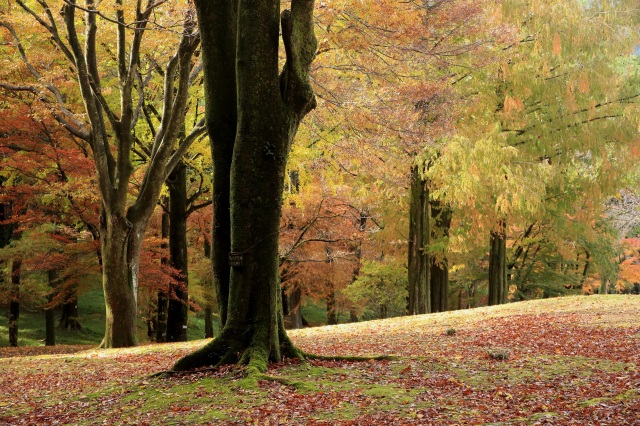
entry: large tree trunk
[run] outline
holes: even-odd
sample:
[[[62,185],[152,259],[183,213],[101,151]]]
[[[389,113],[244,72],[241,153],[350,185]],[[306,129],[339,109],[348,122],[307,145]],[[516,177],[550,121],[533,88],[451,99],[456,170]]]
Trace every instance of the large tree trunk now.
[[[167,181],[170,195],[169,200],[169,223],[169,241],[170,261],[171,265],[179,274],[170,291],[172,295],[169,299],[167,315],[167,342],[174,342],[187,341],[188,311],[188,268],[187,245],[187,169],[184,163],[180,162],[171,173]]]
[[[449,310],[449,282],[448,263],[445,251],[440,257],[431,259],[430,282],[431,304],[432,312],[443,312]],[[431,236],[433,240],[442,240],[448,238],[451,219],[451,210],[446,206],[443,207],[439,201],[431,201],[431,215],[434,220],[434,224]]]
[[[139,225],[136,227],[121,215],[114,214],[106,217],[102,224],[101,235],[105,236],[102,240],[103,268],[103,288],[105,296],[105,308],[106,314],[105,335],[100,345],[103,348],[113,348],[135,346],[137,342],[137,282],[141,241],[144,231],[144,227]]]
[[[409,242],[408,253],[408,311],[409,315],[423,314],[431,312],[430,279],[430,269],[428,251],[428,247],[430,235],[429,210],[429,195],[426,181],[422,178],[418,165],[413,165],[411,172],[410,204]]]
[[[231,217],[230,212],[231,168],[236,137],[238,112],[237,108],[236,59],[237,9],[237,0],[215,1],[197,0],[196,5],[199,22],[207,22],[206,28],[200,26],[205,93],[205,113],[213,163],[212,191],[213,195],[213,217],[211,258],[213,273],[213,281],[218,307],[220,330],[225,326],[229,302],[230,269],[229,256],[231,249]]]
[[[497,230],[491,232],[490,242],[489,273],[488,305],[495,305],[507,303],[508,288],[507,275],[506,242],[506,227],[503,221],[498,226]]]
[[[315,106],[315,99],[308,81],[308,69],[317,49],[313,29],[313,1],[292,0],[292,10],[283,12],[281,26],[287,59],[282,75],[278,75],[279,0],[265,0],[237,5],[235,1],[199,1],[195,2],[201,24],[208,108],[211,103],[220,108],[213,98],[220,96],[220,84],[228,84],[232,67],[236,70],[238,126],[230,172],[231,249],[239,262],[231,269],[226,316],[220,334],[203,348],[177,361],[173,368],[177,370],[227,363],[247,364],[249,373],[266,371],[268,361],[279,361],[283,356],[303,357],[287,337],[282,314],[279,275],[278,241],[285,173],[289,150],[301,119]],[[223,57],[210,56],[219,52],[233,59],[233,52],[237,52],[236,61],[226,62]],[[233,42],[231,29],[237,28],[237,45]],[[217,134],[212,134],[213,146],[218,143]],[[213,258],[222,255],[214,249]],[[214,158],[214,169],[221,158]]]

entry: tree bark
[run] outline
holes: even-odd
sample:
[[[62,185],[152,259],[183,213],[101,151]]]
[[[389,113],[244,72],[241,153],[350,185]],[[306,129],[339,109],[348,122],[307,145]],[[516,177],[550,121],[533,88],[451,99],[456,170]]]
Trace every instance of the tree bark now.
[[[491,232],[490,243],[489,272],[489,282],[488,305],[495,305],[507,303],[508,290],[507,271],[506,246],[506,226],[503,220],[499,224],[497,230]]]
[[[105,335],[100,345],[103,348],[112,348],[137,346],[137,279],[141,241],[146,223],[138,225],[137,229],[125,218],[116,213],[107,217],[102,223],[101,235],[105,235],[102,241],[103,267],[103,288],[105,296]]]
[[[188,267],[187,244],[187,166],[181,161],[174,169],[167,180],[169,191],[169,246],[171,266],[179,273],[171,287],[167,313],[167,337],[166,341],[171,342],[187,341],[188,314]]]
[[[221,333],[203,348],[177,361],[173,368],[179,370],[228,363],[248,364],[248,373],[265,372],[269,361],[280,361],[283,356],[302,358],[303,354],[293,346],[285,331],[282,311],[279,272],[278,241],[286,165],[291,144],[301,120],[316,104],[308,77],[309,67],[316,51],[316,42],[313,30],[313,1],[292,0],[291,11],[284,11],[279,20],[280,0],[261,0],[249,4],[226,0],[210,1],[198,0],[196,4],[202,33],[203,54],[207,55],[204,68],[208,107],[213,103],[214,109],[221,106],[213,98],[220,96],[221,83],[227,85],[234,70],[237,93],[237,126],[230,170],[230,250],[242,256],[242,265],[231,268],[227,297],[219,299],[221,305],[228,300]],[[278,75],[278,39],[281,28],[287,58],[282,74]],[[220,203],[219,195],[214,176],[214,202]],[[212,118],[217,122],[223,114],[217,109]],[[213,258],[224,255],[228,259],[229,253],[218,253],[214,247]],[[234,61],[227,62],[222,58],[233,57],[233,52],[238,53]],[[225,158],[214,157],[214,168]],[[213,145],[218,143],[217,134],[211,134]],[[229,28],[237,28],[237,36],[233,38],[234,31],[228,32]]]
[[[82,38],[78,33],[75,2],[71,1],[63,5],[62,12],[67,32],[66,45],[59,37],[53,39],[67,54],[75,72],[89,125],[75,132],[90,144],[96,169],[96,177],[103,205],[100,232],[103,261],[103,287],[105,295],[106,314],[105,335],[100,347],[122,347],[136,345],[138,272],[141,242],[165,180],[189,146],[205,129],[197,125],[186,138],[178,139],[184,127],[193,54],[199,42],[191,15],[187,14],[184,19],[182,36],[174,55],[168,60],[164,75],[163,111],[159,128],[154,132],[149,163],[133,203],[129,205],[131,176],[134,170],[131,157],[138,114],[138,92],[140,80],[141,46],[146,27],[158,3],[145,8],[140,3],[136,3],[136,18],[130,28],[126,28],[124,4],[116,1],[116,42],[119,100],[119,114],[115,112],[101,93],[97,37],[96,1],[88,0],[82,22],[85,33]],[[55,33],[57,28],[44,25],[46,29]]]
[[[429,200],[429,195],[426,181],[422,177],[418,166],[414,165],[411,170],[410,205],[410,213],[408,259],[408,311],[409,315],[423,314],[431,312],[430,265],[429,266],[428,246],[430,241]]]
[[[206,28],[200,23],[205,94],[205,115],[209,137],[213,164],[212,190],[213,198],[212,254],[213,284],[216,295],[221,330],[226,323],[229,300],[230,273],[229,256],[231,249],[231,207],[230,203],[231,185],[231,170],[238,121],[236,70],[236,45],[238,18],[237,9],[239,0],[211,1],[199,0],[195,2],[199,23],[207,22]]]
[[[435,257],[431,259],[430,280],[431,308],[432,312],[444,312],[449,310],[449,283],[448,262],[445,251],[438,262]],[[444,239],[448,238],[451,221],[451,210],[446,206],[443,207],[439,201],[430,201],[431,216],[434,220],[434,224],[431,236],[432,240]]]

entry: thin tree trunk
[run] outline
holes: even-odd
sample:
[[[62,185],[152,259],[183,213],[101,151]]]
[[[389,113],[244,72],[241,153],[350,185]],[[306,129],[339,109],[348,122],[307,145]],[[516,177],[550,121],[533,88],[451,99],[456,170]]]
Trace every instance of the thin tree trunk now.
[[[45,346],[55,346],[55,314],[54,307],[50,305],[53,300],[54,293],[59,284],[58,270],[52,269],[48,271],[48,281],[50,290],[47,298],[49,302],[45,306]]]
[[[503,304],[507,302],[508,289],[506,259],[506,225],[502,221],[498,226],[497,230],[491,232],[490,245],[491,243],[489,262],[489,281],[488,304],[493,305]]]
[[[20,312],[20,276],[22,260],[17,258],[12,261],[11,278],[11,294],[9,310],[8,329],[9,327],[9,342],[11,347],[18,347],[18,341],[19,320]]]
[[[352,284],[358,279],[362,263],[362,242],[360,239],[356,244],[355,251],[356,265],[353,272],[351,282]],[[366,226],[368,215],[369,217],[368,211],[364,210],[360,212],[360,217],[358,227],[359,231],[363,232],[366,230]],[[349,312],[350,322],[358,322],[358,315],[357,317],[356,307],[352,304],[349,308]]]
[[[285,316],[285,321],[287,324],[287,328],[294,329],[299,329],[303,326],[302,322],[301,307],[302,293],[300,287],[296,285],[293,289],[288,289],[284,295],[287,299],[287,312]],[[284,296],[283,298],[283,306],[284,304]]]
[[[587,250],[586,255],[585,262],[580,280],[580,286],[582,286],[587,278],[590,267],[590,254]]]
[[[213,338],[214,334],[213,321],[213,308],[211,304],[207,304],[205,308],[205,318],[204,316],[205,324],[205,338]],[[210,260],[211,256],[211,245],[209,241],[205,237],[204,244],[204,257]],[[206,292],[207,303],[208,303],[212,293]],[[212,282],[207,281],[206,285],[212,285]]]
[[[20,273],[22,261],[20,258],[15,258],[12,263],[11,270],[10,282],[8,323],[9,339],[10,346],[14,347],[18,347],[18,323],[20,311]],[[10,223],[5,223],[12,217],[12,205],[9,203],[0,203],[0,248],[5,248],[11,241],[14,237],[13,232],[13,225]],[[4,274],[0,274],[0,285],[4,280]],[[0,189],[5,178],[0,177]]]
[[[326,298],[327,325],[336,325],[338,322],[336,310],[335,291],[332,284],[329,284],[329,289]]]
[[[184,163],[180,162],[174,169],[167,180],[170,195],[169,200],[170,207],[169,212],[169,241],[170,261],[171,265],[179,274],[171,288],[167,314],[167,342],[187,341],[188,313],[188,268],[187,245],[187,230],[186,226],[187,214],[187,169]]]
[[[467,309],[470,309],[475,307],[475,300],[476,290],[477,288],[475,283],[472,283],[468,288],[468,298]]]
[[[167,342],[167,332],[168,310],[170,285],[168,282],[162,289],[158,291],[157,300],[157,316],[156,339],[157,342]],[[167,241],[169,237],[170,219],[168,212],[163,210],[161,218],[161,236],[163,241]],[[161,246],[163,253],[161,260],[162,265],[169,265],[168,249],[168,243],[163,243]],[[165,199],[163,205],[167,205],[166,198]]]

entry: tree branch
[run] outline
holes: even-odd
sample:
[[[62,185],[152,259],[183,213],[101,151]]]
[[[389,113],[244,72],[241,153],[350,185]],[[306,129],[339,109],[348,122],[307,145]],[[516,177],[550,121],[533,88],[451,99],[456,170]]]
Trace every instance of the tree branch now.
[[[284,10],[281,15],[282,37],[286,54],[286,62],[280,77],[280,87],[283,100],[295,114],[302,118],[316,106],[316,101],[314,93],[309,81],[309,70],[317,49],[317,42],[314,32],[314,22],[313,18],[314,6],[314,0],[291,0],[291,10]]]

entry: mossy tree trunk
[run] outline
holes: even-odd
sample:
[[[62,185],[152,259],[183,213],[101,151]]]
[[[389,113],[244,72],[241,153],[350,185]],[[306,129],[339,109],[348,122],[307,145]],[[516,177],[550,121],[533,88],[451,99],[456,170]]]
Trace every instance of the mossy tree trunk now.
[[[430,239],[429,202],[429,194],[426,180],[422,176],[421,169],[415,164],[411,170],[410,205],[409,239],[408,256],[408,315],[424,314],[431,312],[430,277],[430,269],[428,251],[428,247]]]
[[[283,356],[301,357],[302,353],[293,346],[286,334],[282,313],[279,274],[278,240],[286,164],[291,145],[300,121],[315,105],[315,97],[309,84],[308,71],[317,49],[313,28],[313,1],[292,0],[291,11],[286,10],[280,15],[280,0],[261,0],[250,3],[222,0],[211,1],[197,0],[196,4],[202,37],[208,127],[213,145],[229,143],[225,148],[232,151],[229,171],[230,251],[242,254],[242,265],[231,269],[226,293],[220,280],[224,271],[215,271],[221,309],[222,330],[217,337],[201,349],[178,360],[173,368],[179,370],[229,363],[247,364],[250,372],[266,372],[268,361],[280,361]],[[233,145],[224,138],[223,118],[229,115],[223,108],[232,100],[230,92],[237,92],[237,128]],[[282,73],[278,74],[278,50],[280,23],[287,58]],[[225,191],[214,173],[214,203],[227,204],[221,198]],[[213,249],[214,265],[223,265],[220,255],[228,259],[229,252],[221,253],[219,247]],[[229,158],[217,156],[214,148],[214,169]],[[214,229],[214,243],[219,232]],[[223,214],[214,206],[215,214]]]
[[[497,305],[506,303],[508,294],[507,266],[506,249],[506,226],[503,220],[498,225],[497,229],[491,232],[490,241],[489,274],[488,305]]]

